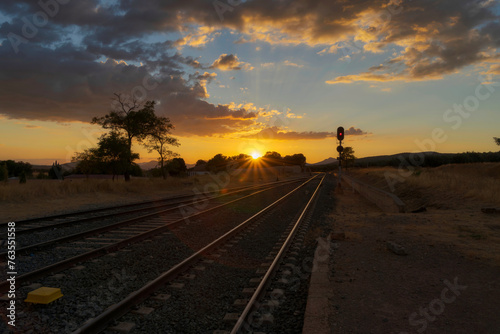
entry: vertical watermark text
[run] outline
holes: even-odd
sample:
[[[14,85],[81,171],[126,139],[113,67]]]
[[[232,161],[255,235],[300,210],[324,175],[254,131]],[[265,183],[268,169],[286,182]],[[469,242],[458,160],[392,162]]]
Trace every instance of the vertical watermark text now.
[[[9,283],[9,290],[7,295],[9,302],[7,309],[6,316],[9,320],[8,322],[9,326],[15,327],[16,315],[16,278],[17,274],[16,261],[16,235],[15,222],[9,222],[7,226],[7,280]]]

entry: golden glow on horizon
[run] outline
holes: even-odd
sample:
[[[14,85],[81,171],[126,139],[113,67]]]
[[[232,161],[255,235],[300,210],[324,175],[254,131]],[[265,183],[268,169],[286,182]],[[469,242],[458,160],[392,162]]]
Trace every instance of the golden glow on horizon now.
[[[251,156],[254,160],[258,159],[263,155],[257,152],[253,152],[251,155]]]

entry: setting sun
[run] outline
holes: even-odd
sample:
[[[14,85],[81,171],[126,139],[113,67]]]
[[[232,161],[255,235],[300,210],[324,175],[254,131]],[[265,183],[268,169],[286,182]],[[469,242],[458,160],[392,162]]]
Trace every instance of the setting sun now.
[[[254,152],[251,154],[251,157],[255,160],[261,157],[262,155],[260,153]]]

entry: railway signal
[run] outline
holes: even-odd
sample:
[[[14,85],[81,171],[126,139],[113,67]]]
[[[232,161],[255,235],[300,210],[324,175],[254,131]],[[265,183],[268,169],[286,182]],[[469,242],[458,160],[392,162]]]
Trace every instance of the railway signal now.
[[[338,127],[337,132],[337,139],[341,142],[344,138],[344,128],[342,127]]]
[[[344,149],[342,145],[342,141],[344,140],[344,128],[342,127],[338,127],[337,130],[337,138],[339,142],[339,144],[337,148],[337,152],[339,153],[338,164],[339,168],[338,177],[338,189],[341,193],[341,170],[342,172],[341,165],[342,153]]]

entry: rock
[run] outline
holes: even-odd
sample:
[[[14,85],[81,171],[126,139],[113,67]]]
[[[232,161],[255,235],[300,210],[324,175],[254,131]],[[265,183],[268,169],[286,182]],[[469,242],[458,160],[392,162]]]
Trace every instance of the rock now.
[[[394,253],[394,254],[402,256],[408,255],[404,247],[391,241],[388,241],[386,244],[388,249]]]
[[[345,232],[332,232],[331,235],[331,240],[345,240]]]
[[[484,213],[491,214],[499,214],[500,212],[500,208],[483,208],[480,210]]]
[[[425,207],[419,207],[421,208],[411,211],[411,213],[418,213],[425,212],[427,211]]]

